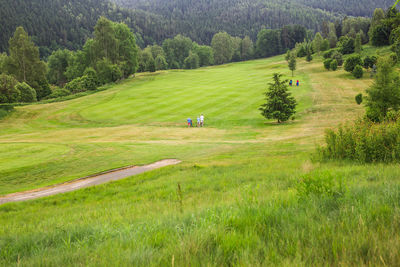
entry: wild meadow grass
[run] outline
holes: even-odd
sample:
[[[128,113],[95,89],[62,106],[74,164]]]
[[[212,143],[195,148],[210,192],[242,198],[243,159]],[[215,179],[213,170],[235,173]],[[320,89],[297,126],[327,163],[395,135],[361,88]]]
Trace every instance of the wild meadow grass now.
[[[347,79],[344,71],[328,72],[323,69],[322,61],[317,59],[310,63],[300,60],[296,74],[301,81],[301,88],[290,88],[300,104],[296,121],[280,124],[264,121],[257,109],[263,100],[262,94],[273,72],[289,73],[283,57],[212,67],[191,71],[173,71],[150,75],[139,75],[105,91],[65,102],[19,107],[13,115],[0,122],[0,194],[64,181],[118,166],[149,163],[163,158],[180,158],[181,164],[160,169],[115,182],[64,194],[22,203],[10,203],[0,206],[0,265],[9,266],[267,266],[353,265],[357,266],[398,265],[400,242],[400,170],[396,164],[365,164],[343,161],[311,162],[316,145],[322,142],[325,129],[359,116],[364,111],[354,103],[354,96],[367,88],[372,81],[366,77],[361,80]],[[206,113],[206,127],[201,129],[183,127],[187,116],[195,117],[199,113]]]

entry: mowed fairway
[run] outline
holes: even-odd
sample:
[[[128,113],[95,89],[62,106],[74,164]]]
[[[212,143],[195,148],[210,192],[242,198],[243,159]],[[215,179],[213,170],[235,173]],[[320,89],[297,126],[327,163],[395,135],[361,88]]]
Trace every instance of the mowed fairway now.
[[[269,59],[207,68],[191,71],[172,71],[154,74],[139,74],[137,78],[125,81],[109,90],[97,94],[67,102],[42,105],[35,105],[21,108],[12,116],[1,123],[0,138],[1,147],[0,174],[0,194],[8,193],[69,180],[110,169],[129,165],[149,163],[164,158],[178,158],[182,160],[192,160],[230,150],[233,144],[243,143],[247,141],[261,141],[265,138],[281,137],[268,134],[268,131],[277,131],[270,125],[266,125],[258,110],[259,105],[263,102],[263,94],[273,72],[285,70],[285,62]],[[302,73],[295,77],[301,80],[305,84],[293,91],[300,104],[298,109],[299,115],[303,114],[305,109],[311,107],[311,87],[307,77]],[[203,129],[187,129],[185,120],[190,116],[194,121],[201,112],[205,114],[207,127]],[[290,124],[279,128],[293,128]]]
[[[280,57],[184,71],[180,70],[138,75],[102,92],[66,102],[22,107],[0,123],[0,195],[61,182],[121,166],[150,163],[164,158],[176,158],[182,160],[181,164],[157,170],[112,183],[65,194],[23,203],[10,203],[0,206],[0,265],[87,266],[177,266],[350,265],[394,265],[400,263],[400,208],[399,168],[395,165],[360,165],[349,162],[314,162],[310,160],[316,144],[322,143],[324,129],[361,115],[364,109],[354,103],[354,96],[368,87],[372,79],[356,80],[342,70],[335,72],[324,71],[320,60],[310,63],[299,60],[295,80],[299,79],[302,86],[290,88],[299,103],[296,120],[280,125],[262,118],[257,109],[263,101],[263,94],[274,72],[279,72],[290,78],[286,62]],[[333,179],[335,184],[340,182],[340,194],[301,196],[298,192],[298,181],[304,175]],[[202,112],[206,117],[206,127],[199,129],[185,127],[187,117],[194,119]]]

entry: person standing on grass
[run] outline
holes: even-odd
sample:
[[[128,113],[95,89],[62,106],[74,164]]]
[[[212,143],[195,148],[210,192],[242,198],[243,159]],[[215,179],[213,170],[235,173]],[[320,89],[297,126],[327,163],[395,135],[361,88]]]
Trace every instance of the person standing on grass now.
[[[299,80],[297,80],[296,85],[297,86],[299,86]]]
[[[200,127],[201,121],[200,123],[200,118],[201,117],[197,116],[197,127]]]
[[[293,82],[291,79],[289,82],[290,87],[291,85],[292,87]]]
[[[189,118],[187,119],[188,127],[192,127],[192,122],[191,118]]]
[[[204,116],[205,115],[201,114],[200,119],[200,126],[203,127],[204,125]]]

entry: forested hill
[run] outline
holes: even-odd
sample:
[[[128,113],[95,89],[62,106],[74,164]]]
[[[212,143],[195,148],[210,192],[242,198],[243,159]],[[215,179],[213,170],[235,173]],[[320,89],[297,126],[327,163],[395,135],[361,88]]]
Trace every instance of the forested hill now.
[[[23,26],[38,46],[42,55],[48,54],[59,47],[65,47],[69,49],[79,49],[91,35],[93,28],[100,16],[105,16],[115,21],[122,21],[132,28],[137,35],[137,43],[142,46],[146,43],[152,43],[156,40],[163,39],[168,33],[159,29],[164,24],[159,16],[150,14],[144,11],[138,10],[133,10],[129,11],[105,0],[71,0],[67,1],[63,0],[0,0],[0,52],[6,51],[8,47],[8,41],[18,26]]]
[[[254,41],[258,32],[262,27],[276,29],[288,24],[299,24],[304,26],[309,29],[320,31],[324,20],[332,21],[347,16],[371,16],[375,8],[386,8],[393,4],[393,0],[111,0],[122,6],[134,9],[138,9],[160,15],[168,22],[176,23],[176,33],[181,33],[200,43],[209,43],[214,33],[221,31],[225,31],[234,36],[240,36],[249,35]]]
[[[50,51],[62,46],[71,49],[80,48],[89,37],[98,18],[103,15],[112,20],[126,23],[136,34],[137,43],[142,47],[148,44],[161,43],[164,39],[172,37],[180,33],[201,44],[210,44],[213,35],[220,31],[227,31],[230,35],[243,37],[248,34],[254,41],[260,29],[265,28],[276,29],[288,24],[300,24],[310,29],[320,31],[324,20],[331,21],[348,15],[361,16],[370,16],[376,7],[386,8],[392,4],[393,0],[243,0],[110,0],[116,3],[111,3],[106,0],[12,0],[0,0],[0,53],[7,50],[9,40],[17,26],[23,26],[39,47],[42,56],[48,55]]]

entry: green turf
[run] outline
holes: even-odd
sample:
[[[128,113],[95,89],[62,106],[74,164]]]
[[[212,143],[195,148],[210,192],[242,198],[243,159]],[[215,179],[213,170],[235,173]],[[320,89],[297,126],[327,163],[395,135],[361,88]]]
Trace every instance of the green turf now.
[[[11,203],[0,206],[0,265],[46,266],[250,266],[291,265],[299,266],[320,265],[395,265],[399,263],[400,231],[400,171],[397,165],[359,165],[348,162],[319,163],[310,160],[316,144],[320,143],[325,129],[359,116],[364,111],[354,103],[354,96],[367,88],[371,81],[368,77],[358,80],[352,79],[341,69],[335,72],[325,71],[319,57],[309,64],[299,59],[295,80],[299,79],[302,86],[290,88],[299,102],[296,120],[280,125],[262,118],[257,108],[263,101],[263,93],[274,72],[281,72],[290,78],[286,62],[280,57],[184,71],[179,70],[140,75],[102,92],[65,102],[22,107],[0,123],[0,194],[56,183],[120,166],[149,163],[163,158],[180,158],[183,163],[108,184],[24,203]],[[187,116],[194,118],[200,113],[206,114],[206,127],[201,129],[184,127]],[[299,182],[305,174],[310,177],[308,190],[303,190]]]

